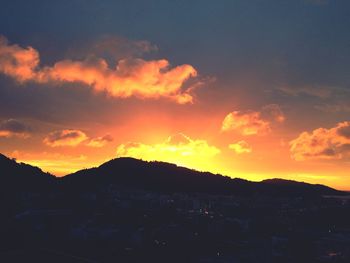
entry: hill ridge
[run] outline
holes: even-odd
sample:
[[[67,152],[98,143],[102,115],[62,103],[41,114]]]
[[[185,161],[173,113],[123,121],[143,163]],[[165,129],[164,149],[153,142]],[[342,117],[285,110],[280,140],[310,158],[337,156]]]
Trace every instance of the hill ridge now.
[[[293,181],[279,178],[267,179],[260,182],[254,182],[239,178],[233,178],[219,174],[194,170],[171,163],[158,161],[146,161],[129,157],[125,157],[112,159],[96,167],[84,169],[78,171],[61,177],[55,177],[48,173],[44,173],[40,168],[23,163],[19,163],[11,159],[0,153],[0,170],[4,181],[4,190],[8,184],[9,188],[21,185],[19,189],[26,187],[46,187],[52,181],[60,182],[60,186],[82,191],[96,189],[110,184],[153,191],[221,194],[256,195],[254,194],[271,195],[324,195],[344,193],[324,185]],[[15,177],[8,176],[15,173]]]

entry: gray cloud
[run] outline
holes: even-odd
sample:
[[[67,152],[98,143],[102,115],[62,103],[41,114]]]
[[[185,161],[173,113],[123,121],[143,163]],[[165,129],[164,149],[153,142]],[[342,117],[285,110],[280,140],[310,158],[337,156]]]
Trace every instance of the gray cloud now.
[[[31,128],[24,123],[18,120],[14,119],[7,119],[9,120],[4,120],[4,121],[0,123],[0,137],[10,137],[14,136],[23,137],[28,137],[32,131]]]
[[[316,97],[323,98],[323,99],[328,98],[331,96],[335,89],[334,87],[313,86],[309,85],[311,86],[281,86],[276,89],[286,95],[295,96],[300,96],[307,95]]]
[[[315,105],[314,108],[321,111],[329,113],[347,112],[350,112],[350,105],[349,105],[345,103],[340,103],[328,104],[329,103],[325,104]]]
[[[84,59],[88,56],[100,57],[104,58],[112,64],[121,59],[123,59],[135,57],[139,57],[147,53],[159,50],[157,46],[145,40],[132,40],[119,36],[106,35],[94,40],[90,41],[87,43],[78,43],[79,46],[69,48],[66,53],[66,57],[80,60]]]

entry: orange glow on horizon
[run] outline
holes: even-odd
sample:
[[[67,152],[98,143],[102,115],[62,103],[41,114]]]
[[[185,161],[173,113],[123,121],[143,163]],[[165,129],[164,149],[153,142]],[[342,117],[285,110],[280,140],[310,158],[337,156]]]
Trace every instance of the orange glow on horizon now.
[[[284,160],[277,165],[276,163],[265,163],[265,160],[276,158],[280,153],[276,152],[259,160],[259,149],[251,148],[241,141],[228,147],[220,150],[214,143],[210,143],[202,139],[194,139],[180,133],[164,138],[161,143],[149,144],[134,142],[122,143],[110,145],[110,153],[107,158],[103,151],[104,147],[98,149],[84,145],[78,147],[83,147],[86,151],[87,155],[77,155],[73,152],[79,153],[81,151],[75,147],[64,146],[63,149],[72,154],[58,154],[45,152],[41,154],[32,154],[14,151],[10,156],[15,158],[19,161],[40,167],[43,171],[52,173],[57,176],[63,176],[85,168],[97,167],[104,162],[117,157],[131,157],[148,161],[160,161],[172,163],[187,168],[221,174],[235,178],[240,178],[252,181],[260,181],[272,178],[280,178],[292,180],[302,181],[315,184],[324,184],[342,190],[349,190],[346,171],[337,171],[336,175],[332,175],[334,172],[331,165],[320,166],[317,171],[313,167],[318,165],[308,167],[309,172],[301,172],[306,169],[303,163],[296,163],[291,159]],[[232,149],[233,145],[237,147],[237,153]],[[57,149],[57,146],[51,149]],[[286,171],[286,167],[290,167]]]

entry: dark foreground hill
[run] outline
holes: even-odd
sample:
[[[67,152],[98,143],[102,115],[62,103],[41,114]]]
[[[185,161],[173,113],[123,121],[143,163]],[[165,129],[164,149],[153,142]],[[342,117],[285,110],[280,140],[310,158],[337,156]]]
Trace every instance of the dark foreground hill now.
[[[96,168],[87,169],[61,178],[57,178],[43,172],[38,168],[18,163],[0,154],[0,205],[1,209],[0,226],[0,262],[157,262],[240,262],[259,263],[282,262],[286,263],[305,262],[329,263],[334,262],[350,263],[350,202],[347,196],[339,196],[343,193],[324,186],[277,179],[254,182],[195,171],[167,163],[157,162],[147,162],[130,158],[121,158],[110,161]]]
[[[107,187],[111,185],[146,190],[161,192],[206,193],[211,194],[258,195],[332,195],[343,194],[341,192],[326,186],[320,185],[315,185],[293,181],[278,179],[265,180],[261,182],[253,182],[241,179],[224,176],[207,172],[201,172],[163,162],[148,162],[131,158],[119,158],[111,160],[96,168],[86,169],[77,172],[60,178],[56,178],[50,174],[44,172],[40,169],[24,163],[18,163],[14,160],[0,154],[0,177],[2,181],[0,190],[3,192],[29,190],[27,191],[44,190],[49,190],[53,182],[59,181],[58,187],[62,187],[77,191],[83,191],[87,190],[91,191]]]
[[[263,182],[253,182],[237,178],[233,179],[229,177],[207,172],[200,172],[168,163],[160,162],[148,162],[131,158],[119,158],[107,162],[96,168],[87,169],[68,175],[61,179],[64,183],[76,189],[82,188],[89,189],[111,184],[154,191],[196,193],[220,194],[257,195],[255,194],[272,195],[332,195],[342,193],[334,189],[321,185],[315,185],[279,179],[262,181]]]
[[[1,192],[14,192],[28,190],[26,191],[41,190],[47,188],[50,183],[54,181],[55,177],[48,173],[44,173],[40,168],[36,167],[23,163],[19,163],[12,159],[8,158],[0,153],[0,181],[1,179],[0,188]]]

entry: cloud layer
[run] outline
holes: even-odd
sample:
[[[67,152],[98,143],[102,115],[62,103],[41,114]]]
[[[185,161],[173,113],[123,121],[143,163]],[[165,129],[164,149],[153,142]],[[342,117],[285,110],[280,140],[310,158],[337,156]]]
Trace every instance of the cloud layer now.
[[[38,51],[31,47],[23,48],[16,44],[10,45],[5,37],[0,37],[0,72],[15,79],[20,83],[31,81],[39,83],[81,83],[93,88],[96,92],[104,92],[113,97],[124,98],[135,96],[141,98],[156,98],[165,97],[175,101],[181,104],[193,102],[193,97],[191,91],[196,85],[185,88],[185,82],[189,79],[197,76],[197,72],[195,68],[190,65],[185,64],[171,68],[168,60],[164,59],[147,61],[139,58],[127,58],[118,60],[115,67],[110,67],[106,59],[93,56],[80,60],[70,60],[68,59],[56,62],[52,67],[39,67],[40,59]]]
[[[339,123],[334,127],[329,129],[323,128],[319,128],[314,130],[310,133],[306,132],[301,133],[298,137],[290,142],[292,158],[298,161],[301,161],[309,159],[342,159],[350,156],[350,124],[349,120],[344,122]]]

